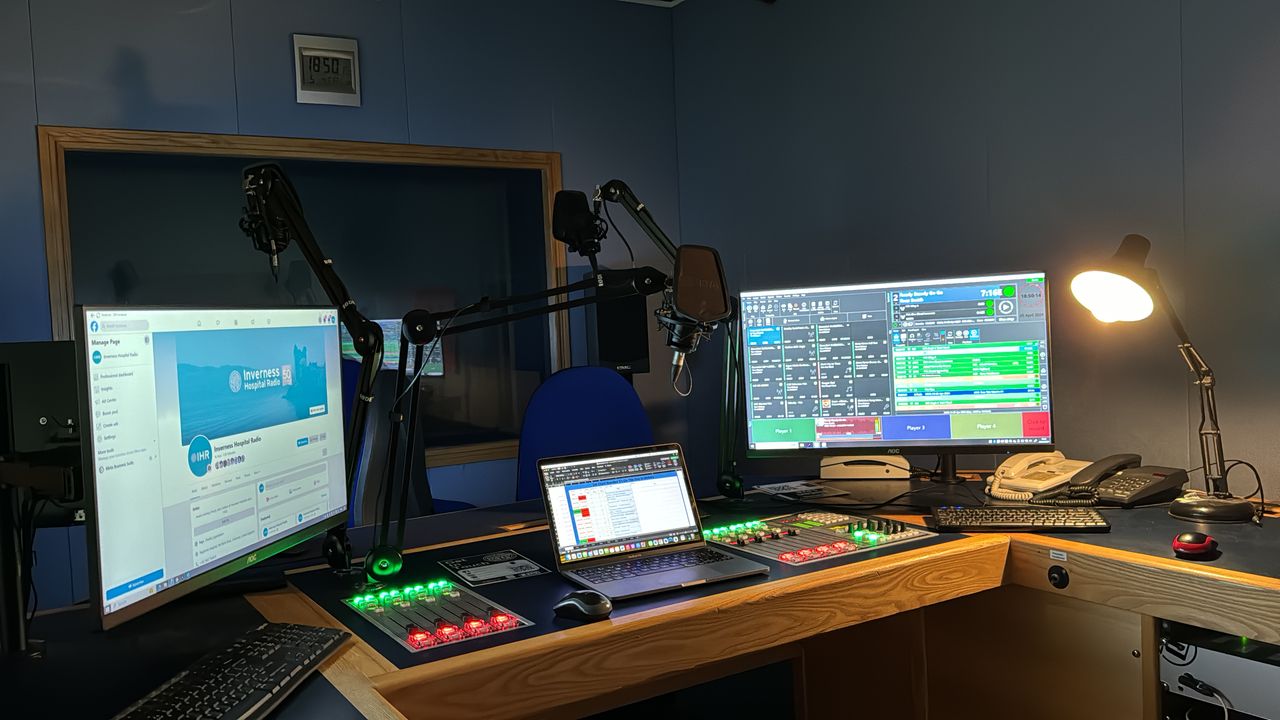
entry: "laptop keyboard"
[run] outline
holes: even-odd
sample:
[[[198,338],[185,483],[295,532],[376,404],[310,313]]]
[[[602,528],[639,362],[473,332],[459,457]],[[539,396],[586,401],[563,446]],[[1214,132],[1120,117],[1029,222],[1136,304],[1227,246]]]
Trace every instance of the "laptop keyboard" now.
[[[687,567],[710,564],[732,559],[732,556],[710,548],[699,549],[638,559],[612,564],[579,569],[574,571],[577,575],[594,584],[600,584]]]

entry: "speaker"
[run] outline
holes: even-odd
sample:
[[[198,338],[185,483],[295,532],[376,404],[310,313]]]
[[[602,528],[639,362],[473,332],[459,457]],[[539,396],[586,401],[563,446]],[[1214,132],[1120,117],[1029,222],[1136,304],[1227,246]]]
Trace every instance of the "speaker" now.
[[[611,368],[624,375],[649,372],[649,328],[650,320],[645,296],[632,296],[606,300],[595,305],[595,324],[596,356],[592,364]]]

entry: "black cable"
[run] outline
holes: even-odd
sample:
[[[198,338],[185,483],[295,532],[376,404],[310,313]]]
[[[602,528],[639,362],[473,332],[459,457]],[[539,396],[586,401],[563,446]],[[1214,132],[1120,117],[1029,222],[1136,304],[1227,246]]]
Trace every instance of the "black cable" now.
[[[461,307],[456,310],[436,334],[430,346],[423,356],[423,360],[420,367],[415,368],[415,373],[411,382],[407,383],[403,391],[393,402],[393,407],[399,403],[418,383],[432,354],[448,329],[462,312],[472,309],[477,305],[473,304]],[[402,332],[400,342],[406,342]]]
[[[1226,481],[1227,477],[1232,469],[1241,465],[1249,468],[1254,475],[1256,483],[1256,490],[1245,498],[1250,499],[1255,495],[1259,496],[1261,506],[1258,515],[1259,519],[1266,511],[1266,505],[1264,488],[1259,472],[1256,467],[1249,462],[1237,459],[1229,461],[1224,471],[1224,484]]]
[[[635,257],[632,248],[622,232],[614,222],[611,217],[607,201],[602,206],[609,224],[627,249],[630,259],[631,266],[634,268],[635,264]]]

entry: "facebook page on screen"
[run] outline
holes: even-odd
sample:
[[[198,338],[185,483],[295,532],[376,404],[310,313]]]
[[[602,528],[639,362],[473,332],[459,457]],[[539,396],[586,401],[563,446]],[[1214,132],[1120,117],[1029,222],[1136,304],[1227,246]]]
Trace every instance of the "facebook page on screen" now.
[[[139,310],[86,308],[84,318],[103,608],[109,613],[344,511],[346,502],[337,314],[332,309],[220,310]]]

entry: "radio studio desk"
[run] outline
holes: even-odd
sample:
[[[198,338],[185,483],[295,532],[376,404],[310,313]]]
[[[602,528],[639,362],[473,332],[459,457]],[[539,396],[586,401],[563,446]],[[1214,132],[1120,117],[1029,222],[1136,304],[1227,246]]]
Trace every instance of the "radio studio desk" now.
[[[993,718],[1158,717],[1157,617],[1280,644],[1280,521],[1212,528],[1223,552],[1213,563],[1177,560],[1168,549],[1172,536],[1188,528],[1157,508],[1105,511],[1114,530],[1098,535],[948,535],[798,567],[769,562],[772,574],[618,603],[612,618],[592,625],[554,618],[551,605],[573,587],[553,572],[473,589],[534,625],[412,654],[340,601],[353,595],[326,571],[294,571],[288,588],[238,597],[185,601],[107,633],[89,633],[85,610],[39,618],[33,633],[50,639],[45,668],[30,664],[2,675],[31,689],[64,682],[82,707],[106,718],[209,650],[262,620],[347,627],[355,636],[279,711],[279,717],[451,718],[577,717],[769,665],[790,663],[795,688],[756,687],[752,692],[794,695],[785,701],[796,717]],[[414,547],[400,576],[407,583],[450,578],[438,561],[513,549],[549,569],[554,566],[539,503],[523,503],[414,520],[408,533]],[[743,501],[703,501],[706,527],[795,512],[803,508],[753,494]],[[1053,565],[1066,570],[1070,581],[1060,590],[1048,581]],[[98,681],[68,680],[79,664]]]

